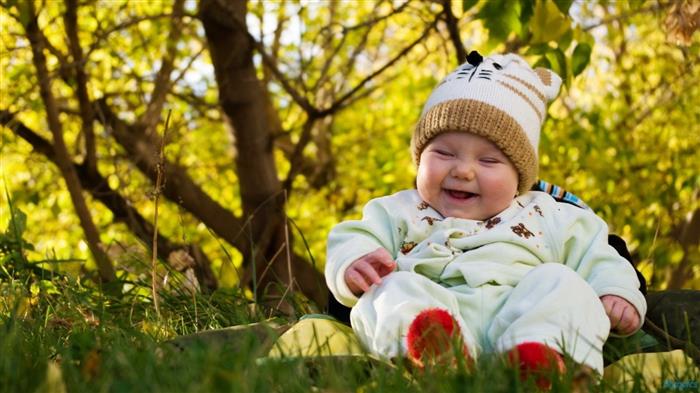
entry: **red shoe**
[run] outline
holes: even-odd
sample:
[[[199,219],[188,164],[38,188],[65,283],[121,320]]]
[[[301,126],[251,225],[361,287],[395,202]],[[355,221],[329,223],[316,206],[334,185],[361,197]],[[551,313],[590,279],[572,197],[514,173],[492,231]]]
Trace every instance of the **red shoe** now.
[[[425,309],[417,315],[408,328],[407,336],[408,356],[411,361],[420,368],[424,368],[427,363],[434,364],[444,364],[448,359],[456,366],[453,349],[454,344],[461,345],[462,354],[467,361],[467,365],[472,364],[467,347],[463,342],[461,330],[457,322],[446,310],[437,308]]]
[[[518,345],[508,353],[508,360],[510,364],[518,364],[520,371],[520,379],[524,381],[531,377],[535,377],[535,382],[538,387],[543,390],[549,390],[551,387],[551,378],[558,374],[563,374],[566,369],[562,355],[553,349],[544,344],[535,342],[526,342]]]

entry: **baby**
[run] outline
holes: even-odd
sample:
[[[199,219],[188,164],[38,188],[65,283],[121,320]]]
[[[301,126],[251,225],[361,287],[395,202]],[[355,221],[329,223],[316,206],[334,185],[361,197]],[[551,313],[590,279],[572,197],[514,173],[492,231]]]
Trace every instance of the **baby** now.
[[[407,357],[418,366],[448,350],[434,336],[442,334],[459,343],[466,358],[475,359],[482,353],[504,353],[526,371],[548,366],[563,371],[562,354],[568,354],[577,363],[603,373],[602,347],[610,332],[629,336],[641,327],[647,307],[634,268],[607,243],[607,224],[590,211],[555,201],[548,193],[529,191],[536,179],[538,170],[537,147],[548,102],[557,96],[562,79],[550,70],[533,69],[518,55],[495,55],[485,58],[473,51],[466,62],[445,78],[430,95],[413,135],[411,148],[417,167],[416,188],[372,200],[363,209],[363,219],[339,223],[329,234],[325,275],[329,287],[339,302],[351,308],[351,327],[369,351],[384,358]]]

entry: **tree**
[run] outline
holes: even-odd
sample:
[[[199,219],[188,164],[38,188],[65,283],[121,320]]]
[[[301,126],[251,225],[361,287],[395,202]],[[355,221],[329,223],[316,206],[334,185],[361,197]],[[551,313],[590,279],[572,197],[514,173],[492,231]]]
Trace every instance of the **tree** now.
[[[102,280],[111,280],[105,266],[114,264],[119,277],[138,275],[143,269],[124,256],[124,247],[107,262],[100,260],[100,242],[110,249],[139,240],[147,251],[156,229],[150,224],[154,202],[148,198],[160,170],[166,179],[161,193],[167,200],[159,210],[158,255],[165,262],[180,249],[191,255],[198,279],[208,291],[234,282],[280,304],[298,290],[321,306],[325,303],[326,289],[316,260],[322,259],[326,231],[336,220],[358,214],[358,206],[369,197],[410,186],[414,174],[407,150],[411,127],[427,94],[441,76],[461,61],[470,49],[517,51],[557,70],[574,89],[574,78],[585,70],[593,49],[597,47],[593,36],[569,16],[571,3],[550,1],[428,2],[388,1],[322,4],[306,7],[293,3],[202,1],[198,6],[178,0],[171,3],[49,3],[35,10],[24,2],[3,4],[6,55],[2,59],[5,99],[0,107],[0,122],[12,133],[2,133],[11,166],[24,175],[9,177],[11,196],[18,204],[33,205],[29,220],[42,223],[42,231],[78,243],[78,235],[65,233],[74,216],[61,215],[65,190],[54,187],[53,173],[66,179],[76,213],[82,211],[76,197],[89,194],[85,204],[94,222],[100,237],[86,237]],[[552,177],[578,193],[580,181],[568,181],[567,170],[550,171]],[[667,5],[637,12],[647,27]],[[52,162],[61,169],[58,173],[22,163],[24,157],[40,163]],[[44,55],[47,70],[29,67],[20,60]],[[600,206],[606,203],[592,189],[583,194]],[[554,132],[546,151],[568,137]],[[163,120],[166,109],[172,112],[171,124],[165,136]],[[617,23],[628,10],[602,7],[620,17],[608,23]],[[165,166],[158,166],[161,146],[165,146]],[[587,114],[571,107],[570,120]],[[38,80],[50,82],[48,87],[35,88]],[[65,150],[60,148],[60,134],[67,141]]]
[[[700,143],[697,130],[700,74],[697,61],[699,50],[697,35],[687,42],[676,41],[673,29],[659,29],[660,25],[668,24],[674,17],[687,21],[694,19],[692,15],[678,15],[676,10],[685,2],[639,4],[620,2],[606,7],[591,3],[582,8],[584,15],[596,16],[599,20],[584,28],[598,36],[590,67],[551,112],[557,118],[543,134],[542,171],[547,178],[577,192],[610,224],[613,230],[626,238],[639,267],[651,281],[652,287],[676,289],[686,286],[697,288],[700,263],[700,230],[699,226],[700,163],[697,159]]]

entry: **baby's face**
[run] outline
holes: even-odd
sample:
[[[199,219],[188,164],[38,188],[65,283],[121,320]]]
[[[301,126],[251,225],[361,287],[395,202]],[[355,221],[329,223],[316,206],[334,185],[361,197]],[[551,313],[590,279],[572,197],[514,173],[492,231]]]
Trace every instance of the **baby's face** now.
[[[454,132],[439,135],[428,144],[421,154],[417,177],[417,190],[423,200],[445,217],[455,217],[476,220],[487,220],[509,207],[517,192],[518,186],[518,174],[513,164],[498,147],[485,138],[470,133]]]

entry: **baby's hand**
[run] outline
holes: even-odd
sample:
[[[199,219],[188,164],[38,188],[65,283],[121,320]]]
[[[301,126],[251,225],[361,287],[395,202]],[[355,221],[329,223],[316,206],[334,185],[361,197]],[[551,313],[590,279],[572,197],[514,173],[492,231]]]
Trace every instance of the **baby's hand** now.
[[[378,249],[355,260],[346,270],[344,276],[345,281],[352,293],[358,296],[367,291],[372,284],[377,284],[381,283],[381,278],[392,272],[396,268],[396,263],[388,251],[383,248]]]
[[[629,334],[635,331],[639,326],[641,322],[639,314],[633,305],[623,298],[615,295],[605,295],[600,298],[602,302],[607,315],[609,317],[611,325],[611,330],[623,335]]]

